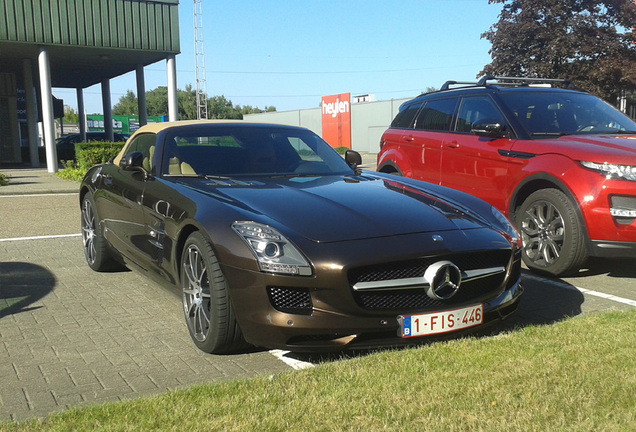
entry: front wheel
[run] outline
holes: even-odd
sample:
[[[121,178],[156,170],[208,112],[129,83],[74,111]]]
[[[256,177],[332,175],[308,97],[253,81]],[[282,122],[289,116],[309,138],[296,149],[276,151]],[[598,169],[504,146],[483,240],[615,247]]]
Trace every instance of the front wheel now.
[[[517,213],[517,226],[521,234],[523,244],[522,255],[523,261],[531,270],[556,276],[564,275],[577,271],[583,264],[588,256],[585,244],[584,228],[578,217],[576,210],[570,199],[562,192],[556,189],[544,189],[532,193],[523,203]]]
[[[184,246],[181,262],[181,273],[180,277],[183,296],[183,304],[186,322],[191,337],[196,346],[203,351],[208,353],[223,354],[238,351],[247,347],[239,327],[229,298],[228,287],[212,248],[208,241],[198,232],[194,232],[187,239]]]

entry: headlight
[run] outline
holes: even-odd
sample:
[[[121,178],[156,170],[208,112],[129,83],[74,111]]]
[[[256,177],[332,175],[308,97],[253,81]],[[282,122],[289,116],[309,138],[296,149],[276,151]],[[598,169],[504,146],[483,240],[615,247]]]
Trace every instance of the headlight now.
[[[285,237],[276,230],[266,225],[253,222],[235,222],[232,227],[251,249],[257,260],[260,270],[264,272],[306,276],[311,276],[312,273],[310,265],[296,247],[289,242]]]
[[[623,179],[632,181],[636,181],[636,166],[610,164],[606,162],[602,164],[598,163],[584,161],[580,161],[580,164],[585,167],[599,172],[607,178],[605,179]]]
[[[521,246],[521,240],[519,235],[517,231],[507,218],[498,210],[495,207],[491,207],[492,214],[495,218],[500,224],[504,234],[508,239],[513,246],[520,248]]]

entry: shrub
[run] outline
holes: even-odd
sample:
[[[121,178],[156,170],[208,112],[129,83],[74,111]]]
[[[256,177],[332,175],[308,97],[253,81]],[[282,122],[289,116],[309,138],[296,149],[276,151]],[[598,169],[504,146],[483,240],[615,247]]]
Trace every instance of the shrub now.
[[[0,186],[5,186],[9,184],[8,179],[6,175],[2,173],[0,173]]]
[[[88,143],[77,143],[75,147],[77,162],[69,161],[63,162],[64,168],[57,173],[58,177],[69,180],[80,181],[88,170],[93,165],[104,163],[116,156],[122,148],[125,142],[90,142]]]
[[[82,169],[78,168],[75,162],[71,161],[62,161],[64,168],[55,174],[59,177],[66,180],[81,181],[83,177],[86,172],[86,169]]]
[[[94,165],[104,163],[117,155],[125,143],[123,142],[91,142],[87,143],[80,143],[76,144],[76,149],[77,165],[79,169],[87,170]]]

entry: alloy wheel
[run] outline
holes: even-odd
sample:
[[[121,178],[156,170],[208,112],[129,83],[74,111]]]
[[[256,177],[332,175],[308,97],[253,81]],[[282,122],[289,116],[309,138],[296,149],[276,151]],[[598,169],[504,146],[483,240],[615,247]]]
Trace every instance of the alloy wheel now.
[[[527,257],[536,265],[542,267],[548,267],[557,261],[561,255],[565,237],[565,223],[560,211],[550,202],[545,200],[541,200],[533,203],[526,211],[521,222],[521,231],[524,251]]]
[[[84,251],[87,259],[90,264],[94,264],[96,257],[96,247],[95,243],[96,231],[96,227],[95,214],[91,202],[87,199],[83,200],[82,213],[82,232]]]
[[[186,249],[183,264],[183,273],[186,277],[182,277],[183,301],[186,319],[188,325],[194,338],[200,342],[204,342],[208,336],[210,327],[210,284],[207,267],[200,251],[195,245],[191,245]]]

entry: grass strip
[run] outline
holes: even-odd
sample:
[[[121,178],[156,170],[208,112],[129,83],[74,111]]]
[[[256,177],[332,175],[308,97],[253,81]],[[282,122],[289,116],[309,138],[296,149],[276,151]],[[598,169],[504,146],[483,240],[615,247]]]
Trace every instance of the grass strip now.
[[[491,337],[458,339],[409,349],[384,351],[322,364],[315,368],[284,373],[273,376],[203,385],[144,399],[73,409],[49,417],[20,424],[6,423],[0,425],[1,431],[78,431],[93,430],[116,431],[160,430],[175,431],[244,431],[248,430],[271,431],[399,431],[410,430],[433,431],[490,431],[503,430],[526,431],[636,431],[636,310],[575,317],[549,326],[528,327]]]

